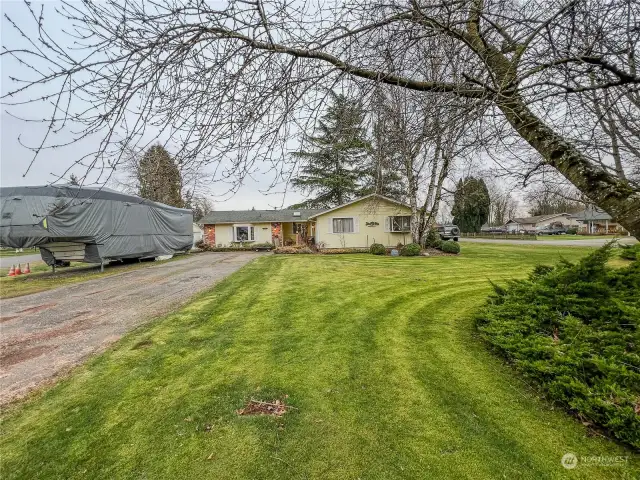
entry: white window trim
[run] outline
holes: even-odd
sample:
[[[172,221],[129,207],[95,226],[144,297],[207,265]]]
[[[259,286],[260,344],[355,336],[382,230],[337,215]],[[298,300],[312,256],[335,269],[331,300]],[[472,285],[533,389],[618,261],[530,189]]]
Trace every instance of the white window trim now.
[[[391,215],[387,218],[389,218],[389,232],[392,233],[409,233],[411,230],[410,224],[408,230],[393,230],[393,218],[396,217],[409,217],[409,221],[410,223],[411,215]]]
[[[254,225],[250,224],[233,224],[233,242],[254,242],[255,240],[255,229]],[[243,227],[247,227],[249,239],[245,240],[239,240],[237,237],[237,228],[241,228]],[[254,234],[254,240],[250,239],[251,235],[251,231],[253,228]]]
[[[339,216],[337,217],[331,217],[331,233],[334,234],[340,235],[344,234],[345,235],[349,235],[358,233],[357,230],[357,221],[356,217],[352,216]],[[353,223],[353,232],[334,232],[333,229],[333,223],[334,219],[351,219]]]

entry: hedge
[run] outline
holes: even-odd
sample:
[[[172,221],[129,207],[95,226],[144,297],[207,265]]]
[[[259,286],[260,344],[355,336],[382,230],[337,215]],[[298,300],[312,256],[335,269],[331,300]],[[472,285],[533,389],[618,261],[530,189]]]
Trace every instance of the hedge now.
[[[370,246],[370,253],[374,255],[385,255],[386,253],[386,249],[384,245],[379,243],[375,243]]]
[[[415,243],[411,243],[402,247],[400,251],[400,255],[403,256],[417,256],[420,254],[421,248],[419,244]]]
[[[582,421],[608,431],[614,438],[640,449],[640,294],[640,261],[636,260],[626,267],[614,268],[606,266],[613,250],[610,243],[574,264],[564,261],[555,267],[538,266],[526,280],[512,281],[504,288],[494,285],[495,293],[476,318],[476,325],[483,338],[519,372],[539,387],[548,398],[579,417]]]
[[[274,254],[312,254],[315,252],[308,247],[299,247],[285,246],[283,247],[279,247],[274,250]]]
[[[454,241],[448,240],[450,241],[446,241],[442,242],[440,248],[443,252],[456,254],[460,253],[461,248],[460,247],[459,243]]]
[[[640,259],[640,243],[633,245],[620,245],[622,250],[619,257],[630,260],[635,260]]]

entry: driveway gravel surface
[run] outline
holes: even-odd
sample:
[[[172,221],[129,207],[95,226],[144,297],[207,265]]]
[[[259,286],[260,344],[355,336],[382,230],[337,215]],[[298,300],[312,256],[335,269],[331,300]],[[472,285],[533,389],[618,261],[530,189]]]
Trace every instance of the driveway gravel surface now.
[[[130,330],[174,309],[184,303],[195,294],[210,287],[261,254],[248,252],[204,253],[179,260],[59,288],[26,296],[2,300],[0,307],[0,405],[21,397],[31,390],[49,382],[72,367],[81,363],[89,356],[102,351]]]

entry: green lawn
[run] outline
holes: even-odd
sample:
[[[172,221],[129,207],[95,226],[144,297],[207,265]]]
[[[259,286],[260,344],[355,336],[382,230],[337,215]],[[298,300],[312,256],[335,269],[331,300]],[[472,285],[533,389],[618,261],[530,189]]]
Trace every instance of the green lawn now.
[[[488,278],[498,282],[525,275],[534,264],[581,257],[590,249],[575,247],[464,244],[460,257],[396,258],[365,255],[263,256],[194,300],[189,306],[129,335],[114,348],[80,368],[59,385],[5,412],[0,439],[2,478],[297,479],[442,479],[638,478],[640,465],[634,456],[624,467],[579,466],[570,472],[560,465],[562,455],[571,451],[580,457],[599,455],[632,455],[630,451],[598,436],[589,436],[584,425],[560,411],[550,409],[476,338],[470,317],[490,292]],[[284,397],[295,408],[281,418],[239,416],[235,412],[249,398],[269,400]]]

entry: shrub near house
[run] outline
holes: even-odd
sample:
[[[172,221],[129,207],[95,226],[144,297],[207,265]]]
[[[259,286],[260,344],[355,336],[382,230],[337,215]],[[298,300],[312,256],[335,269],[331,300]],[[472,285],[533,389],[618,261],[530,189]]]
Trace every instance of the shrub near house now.
[[[374,255],[385,255],[386,253],[386,249],[384,245],[376,243],[375,243],[370,246],[370,253]]]
[[[448,253],[456,254],[460,253],[461,248],[460,247],[459,243],[450,240],[448,241],[441,242],[440,247],[439,247],[443,252]]]
[[[418,256],[420,253],[421,249],[419,244],[414,243],[410,243],[410,244],[403,246],[400,251],[400,255],[403,256]]]
[[[477,319],[477,325],[484,338],[520,372],[538,384],[552,401],[557,402],[589,424],[605,428],[616,438],[640,449],[640,294],[640,261],[635,261],[626,267],[614,269],[607,266],[612,248],[609,244],[574,265],[565,262],[555,267],[537,267],[527,280],[511,282],[507,288],[495,287],[496,292]]]

